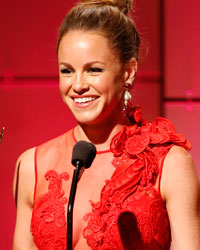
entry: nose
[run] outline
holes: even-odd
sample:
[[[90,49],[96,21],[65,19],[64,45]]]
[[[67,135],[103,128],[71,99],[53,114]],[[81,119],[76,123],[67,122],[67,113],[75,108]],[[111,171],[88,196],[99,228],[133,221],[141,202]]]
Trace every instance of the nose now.
[[[89,85],[86,80],[82,73],[76,73],[72,88],[73,88],[73,91],[78,94],[82,94],[88,91],[89,89]]]

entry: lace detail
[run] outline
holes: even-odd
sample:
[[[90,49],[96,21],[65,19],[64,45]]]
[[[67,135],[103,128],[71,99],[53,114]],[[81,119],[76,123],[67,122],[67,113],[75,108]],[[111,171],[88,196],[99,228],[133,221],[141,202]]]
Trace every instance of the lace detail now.
[[[84,229],[83,234],[91,248],[96,250],[111,249],[131,249],[144,250],[170,249],[170,230],[168,217],[165,205],[159,193],[155,190],[154,186],[159,172],[159,159],[162,159],[174,144],[180,145],[190,150],[191,144],[180,134],[176,132],[171,122],[164,118],[157,118],[153,123],[149,123],[139,118],[141,117],[140,113],[141,109],[137,108],[137,124],[132,126],[123,128],[113,139],[111,143],[111,150],[114,155],[113,164],[116,168],[111,180],[107,180],[105,185],[101,192],[101,197],[100,202],[96,203],[91,202],[92,208],[92,212],[85,216],[85,220],[88,220],[88,226]]]
[[[67,200],[64,196],[64,192],[62,189],[62,180],[68,180],[70,176],[66,173],[59,174],[53,170],[49,170],[45,175],[46,180],[49,181],[48,192],[41,197],[35,204],[32,215],[31,228],[32,233],[34,236],[34,240],[37,247],[42,250],[66,250],[66,223],[65,210],[64,206],[67,202]]]
[[[155,188],[163,160],[167,153],[173,145],[180,145],[189,150],[191,146],[184,136],[176,132],[172,123],[164,118],[156,118],[151,124],[142,119],[141,108],[137,107],[132,108],[128,106],[128,114],[129,118],[134,124],[129,127],[125,127],[117,134],[113,137],[110,148],[114,156],[113,163],[115,170],[110,180],[106,180],[105,184],[101,191],[100,201],[96,203],[91,201],[92,208],[92,212],[85,215],[84,220],[87,220],[87,226],[83,231],[83,235],[91,249],[100,250],[120,250],[124,249],[139,250],[169,250],[171,237],[168,217],[165,205],[160,194]],[[62,163],[68,161],[68,166],[71,166],[70,158],[74,141],[70,131],[65,134],[40,146],[39,145],[37,158],[39,175],[38,173],[39,180],[36,192],[37,199],[34,206],[31,224],[31,228],[35,244],[39,250],[62,250],[66,249],[66,227],[65,206],[67,202],[62,189],[62,181],[70,179],[67,173],[58,174],[55,170],[46,171],[53,168],[59,172],[63,170]],[[45,195],[43,191],[45,185],[43,178],[45,172],[46,181],[49,181],[48,191]],[[103,158],[102,154],[102,164],[105,164]]]

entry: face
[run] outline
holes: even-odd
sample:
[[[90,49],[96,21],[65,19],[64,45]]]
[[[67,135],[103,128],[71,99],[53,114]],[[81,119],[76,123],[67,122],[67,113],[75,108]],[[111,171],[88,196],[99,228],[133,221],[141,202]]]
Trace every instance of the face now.
[[[122,100],[124,89],[125,79],[125,75],[123,67],[116,52],[110,47],[107,39],[99,33],[79,31],[74,30],[67,33],[61,40],[58,52],[60,87],[61,94],[64,101],[70,109],[78,122],[84,124],[99,123],[107,119],[112,119],[121,112]]]

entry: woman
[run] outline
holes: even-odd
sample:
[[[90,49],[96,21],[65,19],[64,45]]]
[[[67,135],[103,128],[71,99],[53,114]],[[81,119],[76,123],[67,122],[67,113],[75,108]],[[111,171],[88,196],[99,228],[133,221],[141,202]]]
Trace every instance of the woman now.
[[[138,49],[140,41],[135,27],[128,14],[131,7],[131,1],[114,0],[96,1],[85,0],[77,4],[68,14],[61,25],[57,46],[60,77],[60,91],[63,99],[77,120],[77,126],[63,135],[28,151],[21,155],[17,163],[14,185],[14,192],[17,202],[17,216],[14,240],[14,250],[33,249],[66,249],[66,205],[68,200],[73,172],[71,157],[73,145],[80,140],[90,141],[96,145],[97,155],[90,169],[85,171],[78,186],[74,209],[74,236],[73,243],[74,249],[153,249],[169,249],[172,237],[173,249],[178,250],[200,250],[199,180],[191,158],[187,151],[190,147],[190,143],[181,135],[176,132],[173,126],[167,119],[157,118],[153,123],[149,123],[141,118],[141,110],[137,107],[131,107],[130,101],[131,97],[130,92],[137,70]]]

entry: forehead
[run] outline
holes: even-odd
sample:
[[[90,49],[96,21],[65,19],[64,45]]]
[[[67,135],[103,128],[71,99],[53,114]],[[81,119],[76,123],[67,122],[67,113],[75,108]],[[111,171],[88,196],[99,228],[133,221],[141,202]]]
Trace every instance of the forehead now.
[[[58,52],[58,56],[61,57],[65,55],[69,56],[73,56],[73,54],[75,54],[81,56],[86,55],[86,56],[106,58],[113,58],[118,59],[118,56],[116,52],[111,46],[108,39],[101,32],[95,31],[72,30],[65,34],[61,40]]]

